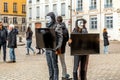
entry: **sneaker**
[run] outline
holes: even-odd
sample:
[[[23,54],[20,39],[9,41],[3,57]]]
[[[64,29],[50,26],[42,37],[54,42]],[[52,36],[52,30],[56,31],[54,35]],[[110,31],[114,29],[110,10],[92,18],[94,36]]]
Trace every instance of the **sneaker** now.
[[[7,61],[7,63],[15,63],[12,61]]]
[[[29,53],[25,54],[28,55],[29,55]]]
[[[13,63],[16,63],[16,61],[13,61]]]

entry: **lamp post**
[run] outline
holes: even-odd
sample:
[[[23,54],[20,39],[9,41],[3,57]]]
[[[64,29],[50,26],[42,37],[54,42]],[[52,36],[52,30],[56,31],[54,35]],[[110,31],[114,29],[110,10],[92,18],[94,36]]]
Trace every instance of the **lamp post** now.
[[[70,5],[68,7],[70,11],[70,21],[69,19],[70,23],[70,32],[72,32],[72,0],[70,0]]]

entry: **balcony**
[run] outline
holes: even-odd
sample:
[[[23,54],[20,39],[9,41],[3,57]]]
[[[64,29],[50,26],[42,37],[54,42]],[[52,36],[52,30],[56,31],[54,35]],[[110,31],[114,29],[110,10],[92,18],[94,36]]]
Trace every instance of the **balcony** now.
[[[104,7],[107,8],[112,8],[112,4],[105,4]]]
[[[96,8],[96,6],[90,6],[89,9],[91,10],[95,10]]]
[[[83,10],[83,8],[76,8],[76,11],[78,11],[82,12]]]

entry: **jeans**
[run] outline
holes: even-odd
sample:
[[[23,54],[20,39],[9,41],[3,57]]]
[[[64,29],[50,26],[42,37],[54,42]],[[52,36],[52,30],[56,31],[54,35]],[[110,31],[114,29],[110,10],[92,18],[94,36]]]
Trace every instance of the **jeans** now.
[[[58,66],[57,55],[55,54],[56,53],[50,50],[46,50],[46,55],[47,63],[49,71],[49,80],[58,80],[59,73]]]
[[[59,56],[62,68],[62,77],[64,77],[65,79],[67,72],[65,61],[65,54],[59,54]]]
[[[1,50],[1,46],[3,47],[3,60],[6,61],[6,43],[3,44],[0,46],[0,50]]]
[[[14,48],[10,48],[9,52],[10,54],[10,60],[12,61],[16,61],[15,53]]]
[[[32,40],[27,40],[27,52],[29,55],[29,50],[30,48],[33,52],[34,54],[34,50],[31,46],[32,42]]]
[[[74,68],[73,68],[73,78],[74,78],[74,80],[78,80],[78,72],[79,72],[79,78],[80,78],[80,80],[87,80],[87,66],[88,66],[88,59],[89,59],[89,56],[88,55],[76,55],[74,56]],[[78,69],[79,67],[80,69]],[[81,64],[80,64],[81,63]],[[79,70],[79,71],[78,70]],[[77,71],[78,71],[78,72]]]
[[[104,46],[104,53],[108,53],[108,46]]]

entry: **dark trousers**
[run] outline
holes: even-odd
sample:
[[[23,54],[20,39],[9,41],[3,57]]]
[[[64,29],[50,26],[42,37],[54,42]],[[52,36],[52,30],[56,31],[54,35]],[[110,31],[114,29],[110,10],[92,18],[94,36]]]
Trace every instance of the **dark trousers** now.
[[[2,43],[4,44],[0,45],[0,50],[1,48],[2,46],[3,48],[3,60],[6,61],[6,43]]]
[[[89,59],[89,56],[88,55],[76,55],[74,56],[74,68],[73,68],[73,78],[74,78],[74,80],[78,80],[78,72],[79,72],[79,76],[81,80],[87,80],[87,66],[88,66],[88,59]],[[80,65],[80,68],[79,71],[78,71],[78,69]],[[77,72],[78,71],[78,72]]]
[[[50,75],[49,80],[58,80],[58,74],[59,76],[58,67],[57,55],[55,54],[56,53],[50,50],[46,50],[46,55],[47,63],[49,71],[49,77]]]

